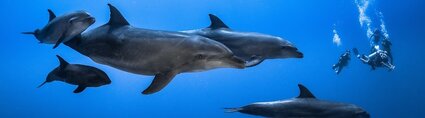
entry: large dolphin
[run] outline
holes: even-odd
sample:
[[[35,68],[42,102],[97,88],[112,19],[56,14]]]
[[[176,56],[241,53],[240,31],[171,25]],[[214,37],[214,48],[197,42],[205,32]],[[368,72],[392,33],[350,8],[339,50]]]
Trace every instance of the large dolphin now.
[[[53,10],[48,9],[49,15],[49,20],[48,24],[41,29],[37,29],[33,32],[23,32],[23,34],[31,34],[35,36],[40,42],[40,43],[51,44],[55,44],[53,48],[56,48],[60,43],[65,42],[71,39],[80,34],[95,22],[95,18],[90,16],[91,15],[87,12],[83,11],[78,11],[69,13],[56,17],[56,15],[51,11]]]
[[[57,55],[57,57],[60,63],[60,65],[49,73],[45,81],[40,85],[37,87],[39,88],[45,84],[50,82],[57,81],[61,81],[78,86],[74,91],[74,93],[80,93],[88,87],[97,87],[110,84],[112,82],[109,78],[106,73],[101,70],[94,67],[84,65],[76,64],[70,64],[61,57]]]
[[[227,108],[228,112],[239,112],[247,114],[256,115],[265,117],[282,118],[369,118],[370,116],[368,112],[357,106],[352,104],[341,103],[335,102],[325,101],[317,99],[307,88],[300,84],[299,85],[300,93],[298,97],[292,99],[275,101],[269,102],[259,102],[251,104],[238,108]]]
[[[246,66],[249,67],[254,66],[260,64],[263,60],[267,59],[288,58],[303,58],[303,54],[290,42],[279,37],[263,34],[251,32],[240,32],[232,30],[221,20],[215,15],[209,14],[211,22],[210,26],[206,28],[193,30],[183,31],[181,32],[200,35],[217,41],[227,46],[237,56],[247,61]]]
[[[110,19],[108,23],[85,33],[80,36],[65,43],[65,44],[98,63],[108,65],[121,70],[137,74],[148,75],[155,75],[154,80],[148,88],[141,93],[146,94],[151,94],[159,91],[163,88],[179,73],[187,72],[202,71],[222,67],[241,68],[245,68],[245,62],[233,55],[230,49],[218,42],[201,36],[177,32],[153,30],[138,28],[131,26],[118,10],[109,3],[110,13]]]

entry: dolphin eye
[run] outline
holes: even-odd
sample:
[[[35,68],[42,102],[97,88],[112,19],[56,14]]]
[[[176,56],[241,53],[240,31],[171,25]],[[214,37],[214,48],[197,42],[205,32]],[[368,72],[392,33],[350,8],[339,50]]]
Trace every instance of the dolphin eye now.
[[[195,58],[201,60],[206,58],[206,56],[201,54],[199,54],[195,56]]]
[[[78,17],[74,17],[69,20],[68,21],[69,23],[73,23],[74,21],[78,19]]]

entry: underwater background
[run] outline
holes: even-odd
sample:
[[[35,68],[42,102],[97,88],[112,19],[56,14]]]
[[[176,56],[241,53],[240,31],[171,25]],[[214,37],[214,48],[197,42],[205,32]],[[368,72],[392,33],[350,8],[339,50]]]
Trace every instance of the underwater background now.
[[[64,1],[42,0],[2,0],[0,6],[1,18],[0,69],[0,118],[33,118],[109,117],[255,117],[238,113],[225,113],[223,108],[242,106],[253,102],[286,99],[298,96],[298,83],[305,84],[319,99],[356,104],[364,108],[375,118],[418,118],[425,117],[425,73],[424,68],[425,52],[425,1],[421,0],[275,0],[122,0],[72,0]],[[52,45],[41,44],[32,36],[19,34],[24,31],[32,31],[45,25],[48,20],[47,8],[51,9],[58,15],[78,10],[86,10],[96,18],[96,23],[86,31],[107,23],[109,16],[108,3],[115,5],[132,25],[140,28],[176,31],[203,28],[210,24],[208,14],[212,13],[220,17],[232,30],[256,32],[280,36],[294,43],[305,55],[304,59],[282,59],[268,60],[257,66],[241,70],[225,68],[201,72],[179,74],[163,91],[150,95],[142,95],[141,91],[149,85],[153,76],[136,75],[96,63],[63,44],[53,51]],[[367,32],[368,27],[362,18],[369,18],[366,22],[373,29],[384,25],[393,44],[392,48],[396,69],[390,72],[386,69],[380,68],[374,71],[367,65],[363,64],[353,55],[348,67],[344,68],[340,74],[336,75],[331,68],[345,50],[356,47],[363,53],[368,52],[370,48]],[[47,73],[60,64],[54,55],[59,54],[69,62],[94,66],[106,72],[112,81],[110,85],[89,89],[80,94],[71,93],[76,86],[60,82],[54,82],[41,88],[35,88],[46,79]],[[361,17],[359,8],[368,3],[368,7],[364,14],[368,17]],[[335,29],[340,39],[340,45],[333,43]]]

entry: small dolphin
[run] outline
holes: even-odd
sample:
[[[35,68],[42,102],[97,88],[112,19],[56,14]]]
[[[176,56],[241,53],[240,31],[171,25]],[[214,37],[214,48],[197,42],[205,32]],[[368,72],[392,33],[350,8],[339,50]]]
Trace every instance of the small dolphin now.
[[[237,56],[247,61],[246,66],[251,67],[260,64],[263,60],[267,59],[288,58],[303,58],[303,54],[292,44],[290,42],[279,37],[264,34],[249,32],[240,32],[231,30],[226,24],[215,15],[209,14],[211,22],[210,26],[206,28],[194,30],[182,31],[183,32],[191,34],[195,34],[203,36],[217,41],[227,46]]]
[[[73,12],[56,17],[56,15],[51,11],[53,10],[48,9],[49,14],[50,16],[48,24],[43,28],[41,30],[37,29],[33,32],[23,32],[23,34],[31,34],[35,36],[40,42],[41,43],[50,44],[54,44],[56,45],[52,48],[56,48],[60,43],[65,42],[73,38],[81,33],[85,30],[91,25],[95,22],[95,18],[90,16],[91,15],[87,12],[83,11],[79,11]]]
[[[300,95],[296,98],[287,100],[283,100],[268,102],[259,102],[255,103],[239,108],[227,108],[227,112],[239,112],[247,114],[256,115],[265,117],[282,118],[369,118],[370,116],[368,112],[357,106],[352,104],[348,104],[319,100],[305,87],[299,83]]]
[[[84,33],[81,36],[64,43],[80,53],[89,57],[97,63],[103,64],[128,72],[145,75],[156,75],[150,86],[141,93],[146,94],[151,94],[159,91],[165,87],[178,73],[188,72],[203,71],[221,67],[240,68],[245,68],[245,61],[236,57],[225,45],[210,39],[197,35],[193,35],[177,32],[154,30],[138,28],[131,26],[118,10],[109,3],[110,13],[110,19],[108,23],[92,30]]]
[[[112,82],[109,78],[106,73],[101,70],[94,67],[76,64],[70,64],[67,62],[61,57],[57,55],[57,57],[60,62],[60,66],[56,68],[48,74],[48,75],[45,82],[38,86],[38,89],[46,83],[56,81],[61,81],[74,85],[78,85],[78,86],[74,91],[74,93],[79,93],[83,91],[86,87],[98,87],[104,85],[110,84]]]

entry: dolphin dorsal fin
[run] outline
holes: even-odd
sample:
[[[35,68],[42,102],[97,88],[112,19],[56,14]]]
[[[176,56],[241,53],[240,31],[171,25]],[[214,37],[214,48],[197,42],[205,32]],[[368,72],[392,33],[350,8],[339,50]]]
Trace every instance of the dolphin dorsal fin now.
[[[210,19],[211,23],[209,27],[208,28],[216,29],[223,28],[229,28],[221,19],[216,16],[212,14],[209,14]]]
[[[52,10],[50,9],[48,9],[49,17],[49,22],[53,20],[55,17],[56,19],[56,16]]]
[[[298,97],[296,98],[316,98],[304,85],[300,84],[298,84],[299,90],[300,88],[300,93]]]
[[[110,19],[108,23],[107,24],[109,25],[116,26],[120,26],[131,25],[128,22],[122,15],[118,10],[118,9],[110,4],[108,4],[108,5],[110,9]]]
[[[63,69],[68,65],[70,64],[61,57],[62,56],[56,55],[58,59],[60,62],[60,67],[59,65],[60,69]]]

